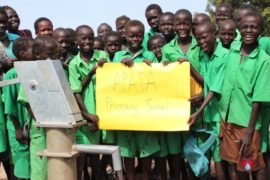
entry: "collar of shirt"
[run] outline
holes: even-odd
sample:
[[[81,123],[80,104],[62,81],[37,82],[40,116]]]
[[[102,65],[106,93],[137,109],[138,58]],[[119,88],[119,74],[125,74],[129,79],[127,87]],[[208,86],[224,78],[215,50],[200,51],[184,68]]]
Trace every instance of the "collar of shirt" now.
[[[143,49],[138,50],[133,56],[129,49],[127,49],[124,54],[125,55],[129,55],[133,61],[136,57],[137,57],[141,55],[142,55],[143,57],[144,53]]]
[[[257,47],[245,58],[256,59],[257,56],[259,52],[259,48]],[[235,52],[241,54],[241,50],[242,42],[240,44],[239,42],[236,46],[235,44],[235,48],[233,48],[233,51],[237,51]]]

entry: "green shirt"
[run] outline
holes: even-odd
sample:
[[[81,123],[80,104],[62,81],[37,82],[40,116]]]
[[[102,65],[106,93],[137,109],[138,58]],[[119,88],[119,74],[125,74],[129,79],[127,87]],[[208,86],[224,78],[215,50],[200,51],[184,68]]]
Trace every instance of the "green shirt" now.
[[[82,96],[85,105],[88,112],[92,114],[96,114],[96,108],[95,103],[96,105],[95,93],[96,81],[96,77],[97,76],[93,75],[91,80],[87,86],[83,89],[82,86],[82,82],[86,77],[99,60],[103,59],[103,58],[109,61],[109,57],[107,53],[103,51],[101,51],[95,50],[92,57],[89,61],[91,62],[88,64],[80,57],[80,53],[79,53],[70,61],[69,66],[69,81],[71,89],[74,93],[80,93]]]
[[[17,119],[19,123],[21,128],[23,128],[24,125],[27,121],[29,116],[28,113],[27,108],[21,104],[17,102],[19,91],[19,90],[21,86],[19,83],[12,85],[4,86],[4,94],[5,110],[5,114],[10,115],[11,115]],[[8,80],[17,78],[16,68],[12,68],[5,74],[4,79],[4,80]],[[14,127],[12,121],[11,121],[9,116],[8,115],[7,128],[10,130],[14,130]]]
[[[168,61],[172,62],[176,62],[180,58],[184,58],[188,59],[195,69],[199,72],[201,72],[201,68],[199,56],[200,56],[200,49],[194,36],[192,36],[192,40],[191,44],[188,49],[186,54],[184,53],[183,52],[178,43],[178,37],[174,38],[171,42],[167,43],[162,49],[162,60],[163,62],[167,60]]]
[[[201,52],[200,58],[202,62],[202,67],[201,67],[204,74],[204,94],[205,98],[208,95],[209,91],[216,92],[220,93],[220,88],[221,90],[222,82],[221,84],[223,78],[222,73],[224,68],[225,62],[225,58],[229,50],[228,51],[225,47],[224,49],[221,44],[217,42],[217,46],[213,54],[210,58],[207,54],[202,51]],[[220,118],[218,111],[218,101],[216,97],[214,97],[214,99],[210,101],[208,105],[205,107],[204,112],[205,122],[209,123],[213,121],[217,122],[218,120],[219,122]]]
[[[270,54],[270,37],[263,37],[259,38],[259,44],[260,48],[264,50],[269,56]]]
[[[7,141],[6,130],[5,121],[6,123],[4,116],[4,107],[2,99],[2,87],[0,90],[0,98],[1,96],[0,101],[0,153],[6,151],[7,149]]]
[[[157,59],[156,57],[152,52],[143,49],[139,50],[137,53],[136,52],[133,56],[129,50],[120,51],[116,53],[114,57],[113,62],[121,62],[121,60],[125,58],[129,58],[133,60],[133,62],[138,63],[143,62],[143,60],[147,59],[155,63],[159,61]]]
[[[253,52],[243,59],[240,64],[241,55],[240,51],[241,45],[240,43],[238,47],[230,51],[227,57],[228,61],[227,61],[225,70],[224,75],[224,80],[223,87],[221,91],[221,97],[219,105],[220,114],[225,121],[226,113],[228,122],[239,125],[244,127],[248,127],[251,114],[252,110],[252,102],[261,102],[263,105],[270,102],[270,86],[266,86],[269,84],[270,70],[270,58],[264,51],[259,48],[254,49]],[[260,129],[262,118],[262,113],[260,112],[256,122],[256,129]]]

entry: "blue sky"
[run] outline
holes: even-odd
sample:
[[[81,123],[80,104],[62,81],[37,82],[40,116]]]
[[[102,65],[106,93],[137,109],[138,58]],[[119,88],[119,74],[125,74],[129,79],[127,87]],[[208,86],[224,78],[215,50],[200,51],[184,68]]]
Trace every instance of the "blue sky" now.
[[[145,9],[149,4],[154,3],[159,4],[162,8],[164,12],[169,11],[174,12],[180,9],[184,8],[189,10],[193,13],[198,12],[205,12],[207,0],[158,0],[154,1],[150,0],[95,0],[48,0],[43,1],[35,0],[1,0],[0,5],[8,5],[12,7],[16,10],[20,17],[21,21],[20,29],[24,29],[26,28],[31,30],[34,35],[33,27],[34,21],[39,17],[45,16],[51,19],[54,25],[54,28],[61,27],[70,27],[75,29],[78,26],[84,24],[90,25],[95,31],[99,24],[105,22],[111,25],[115,30],[115,19],[122,15],[126,15],[133,19],[138,19],[142,21],[145,25],[147,30],[149,27],[144,16]]]

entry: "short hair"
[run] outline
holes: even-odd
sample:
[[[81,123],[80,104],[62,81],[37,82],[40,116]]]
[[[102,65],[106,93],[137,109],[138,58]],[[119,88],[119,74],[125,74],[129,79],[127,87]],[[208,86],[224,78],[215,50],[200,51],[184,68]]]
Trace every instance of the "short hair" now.
[[[8,17],[3,7],[1,7],[0,10],[0,15],[3,15],[7,20],[8,22]]]
[[[45,17],[41,17],[37,19],[36,20],[34,23],[34,28],[37,33],[38,28],[38,24],[43,21],[46,21],[50,23],[53,28],[53,26],[52,21],[49,19]]]
[[[199,16],[203,17],[204,21],[211,21],[211,20],[210,16],[204,13],[199,13],[195,15],[194,18],[198,17]]]
[[[122,36],[117,32],[115,31],[110,32],[106,33],[105,38],[104,36],[104,41],[106,44],[108,37],[112,36],[117,37],[120,41],[122,44]]]
[[[34,57],[36,57],[37,54],[42,54],[42,53],[45,49],[52,48],[57,48],[58,46],[58,45],[57,41],[53,38],[49,36],[39,36],[34,39],[33,47],[33,51],[32,49]],[[52,57],[47,57],[50,58]]]
[[[157,39],[160,39],[165,42],[163,43],[166,44],[166,41],[165,40],[161,35],[157,34],[155,35],[153,35],[153,36],[149,38],[147,45],[147,46],[149,50],[150,44],[151,42]]]
[[[255,17],[258,18],[259,22],[259,26],[262,27],[262,31],[264,28],[263,24],[264,26],[264,19],[260,12],[258,11],[250,11],[252,12],[248,12],[245,17],[242,18],[245,18],[249,16]]]
[[[118,22],[123,20],[128,21],[132,20],[131,19],[125,15],[124,15],[117,17],[115,22],[117,23]]]
[[[209,27],[209,30],[215,33],[216,33],[217,29],[216,24],[214,22],[210,21],[207,21],[205,22],[198,26],[198,27],[195,31],[195,33],[197,29],[203,26]]]
[[[102,23],[98,26],[97,31],[98,32],[100,30],[101,26],[105,26],[109,27],[110,30],[112,30],[112,28],[109,24],[105,23]]]
[[[132,20],[130,21],[126,24],[125,29],[127,32],[127,28],[132,27],[138,26],[139,27],[143,30],[143,34],[145,30],[143,23],[141,21],[137,20]]]
[[[94,32],[92,28],[90,26],[86,25],[81,25],[77,27],[75,31],[75,37],[81,29],[85,28],[90,30],[90,32],[91,30],[94,35]]]
[[[166,12],[162,13],[160,17],[163,16],[170,16],[174,18],[175,15],[171,12]]]
[[[177,11],[176,10],[175,16],[180,15],[178,14],[183,14],[187,15],[189,21],[192,23],[192,15],[190,11],[186,9],[181,9]]]
[[[233,12],[233,8],[229,3],[223,2],[220,4],[219,5],[216,9],[218,9],[222,7],[228,8],[229,12],[230,10],[231,17]]]
[[[67,29],[60,27],[58,28],[56,28],[53,32],[53,33],[52,37],[55,38],[59,32],[65,32],[68,36],[69,34],[67,31]]]
[[[237,26],[235,22],[231,19],[227,19],[223,21],[222,21],[219,27],[219,29],[223,28],[226,24],[231,24],[234,30],[235,29],[236,31]]]
[[[32,38],[28,37],[21,37],[17,39],[13,42],[13,44],[12,51],[15,56],[19,59],[21,59],[20,54],[23,51],[27,51],[27,49],[33,46],[33,44],[34,40]]]
[[[250,10],[256,12],[258,12],[258,10],[254,5],[250,4],[244,4],[238,8],[237,11],[240,10],[247,10],[245,9]]]
[[[152,4],[148,5],[145,11],[145,14],[150,11],[154,9],[158,10],[159,14],[162,14],[162,10],[160,6],[157,4]]]
[[[6,5],[4,6],[0,7],[4,9],[2,10],[6,10],[5,11],[9,9],[10,9],[16,12],[15,9],[10,6]]]
[[[94,41],[96,41],[100,42],[103,47],[104,45],[104,41],[101,37],[97,36],[95,38],[94,36]]]

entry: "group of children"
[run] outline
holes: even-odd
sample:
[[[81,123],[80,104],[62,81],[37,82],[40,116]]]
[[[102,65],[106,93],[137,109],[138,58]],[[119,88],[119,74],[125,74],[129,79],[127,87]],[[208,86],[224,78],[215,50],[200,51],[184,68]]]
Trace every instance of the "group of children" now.
[[[102,23],[98,28],[96,37],[93,29],[87,25],[81,25],[75,29],[59,27],[53,30],[53,24],[48,18],[42,17],[37,19],[34,24],[36,38],[32,40],[32,33],[28,30],[19,30],[20,20],[15,10],[7,5],[0,8],[0,40],[1,72],[3,80],[13,79],[17,77],[16,69],[12,66],[14,61],[27,60],[59,59],[62,64],[71,88],[77,101],[83,117],[88,123],[76,130],[76,144],[100,144],[119,145],[122,158],[126,179],[135,180],[137,171],[142,171],[142,179],[210,179],[210,172],[202,177],[195,177],[183,154],[183,147],[189,137],[194,136],[192,132],[203,128],[219,136],[206,154],[208,158],[214,161],[217,180],[246,178],[251,176],[255,179],[268,179],[267,171],[269,155],[269,129],[270,111],[269,107],[270,97],[270,88],[267,84],[267,80],[270,74],[269,38],[260,36],[263,30],[263,18],[256,8],[251,5],[245,5],[234,11],[229,4],[223,3],[216,8],[215,24],[207,14],[202,13],[196,14],[194,18],[189,10],[181,9],[174,13],[168,12],[163,12],[160,6],[156,4],[149,5],[144,13],[151,30],[147,31],[140,20],[132,20],[124,15],[116,18],[116,32],[106,23]],[[190,128],[190,132],[163,132],[119,131],[99,130],[98,124],[99,118],[96,112],[96,69],[101,67],[108,62],[121,63],[130,67],[135,63],[145,63],[149,65],[160,62],[165,66],[173,62],[189,62],[191,66],[191,75],[202,87],[202,92],[190,98],[192,112],[188,121]],[[3,101],[0,101],[0,159],[9,175],[14,174],[17,179],[47,180],[47,159],[38,157],[37,152],[46,149],[46,142],[45,129],[35,127],[36,122],[26,96],[20,84],[3,87],[1,91]],[[89,179],[88,166],[91,165],[91,178],[96,180],[109,178],[106,173],[107,166],[112,164],[110,156],[105,156],[80,154],[77,163],[77,179]],[[197,145],[199,146],[208,138],[202,135],[197,135]],[[250,163],[248,171],[243,164],[245,160]],[[14,171],[9,173],[11,161],[14,165]],[[135,162],[136,157],[138,164],[135,169]],[[151,167],[155,160],[155,168]]]

